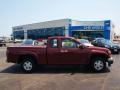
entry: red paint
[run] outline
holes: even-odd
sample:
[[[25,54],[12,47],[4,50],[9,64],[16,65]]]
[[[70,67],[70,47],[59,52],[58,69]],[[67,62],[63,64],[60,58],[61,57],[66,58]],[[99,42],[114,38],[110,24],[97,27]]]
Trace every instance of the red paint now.
[[[19,46],[7,47],[7,61],[10,62],[17,63],[19,58],[21,58],[23,56],[29,55],[33,56],[37,60],[38,64],[42,64],[46,65],[51,64],[61,64],[59,65],[64,64],[89,64],[90,61],[92,56],[97,56],[101,55],[107,58],[111,57],[110,56],[110,53],[108,53],[108,49],[104,48],[97,47],[91,46],[93,47],[88,47],[81,44],[76,40],[69,37],[63,37],[59,36],[61,37],[49,37],[48,40],[47,46]],[[61,40],[64,39],[68,39],[72,40],[76,43],[81,45],[84,48],[62,48],[61,44]],[[58,47],[56,48],[51,48],[50,45],[50,41],[53,39],[57,39],[58,41]]]

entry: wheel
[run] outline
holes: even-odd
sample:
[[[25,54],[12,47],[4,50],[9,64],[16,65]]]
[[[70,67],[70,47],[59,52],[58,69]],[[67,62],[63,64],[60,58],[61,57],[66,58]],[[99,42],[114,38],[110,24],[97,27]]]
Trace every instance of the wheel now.
[[[6,44],[3,45],[6,47]]]
[[[25,58],[24,58],[21,64],[21,67],[23,71],[29,73],[35,71],[35,70],[37,66],[37,65],[33,59],[29,57]]]
[[[105,70],[106,68],[106,63],[104,58],[100,57],[96,57],[92,59],[91,66],[92,70],[96,72],[100,72]]]

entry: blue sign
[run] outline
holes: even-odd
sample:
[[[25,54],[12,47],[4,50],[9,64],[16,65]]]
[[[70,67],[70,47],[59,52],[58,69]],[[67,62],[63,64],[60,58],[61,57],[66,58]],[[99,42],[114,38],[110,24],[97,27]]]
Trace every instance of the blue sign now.
[[[104,30],[104,26],[72,26],[72,30]]]
[[[110,20],[108,20],[104,22],[104,30],[110,30]]]
[[[106,20],[104,23],[104,37],[105,39],[109,39],[110,41],[110,29],[111,21],[110,20]]]

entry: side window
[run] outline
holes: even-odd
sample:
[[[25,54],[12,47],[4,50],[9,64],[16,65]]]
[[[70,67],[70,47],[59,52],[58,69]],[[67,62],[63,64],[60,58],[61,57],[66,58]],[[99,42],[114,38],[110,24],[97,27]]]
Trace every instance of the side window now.
[[[53,48],[57,48],[58,46],[58,40],[56,39],[51,39],[50,43],[50,47]]]
[[[73,41],[69,39],[65,39],[63,40],[62,41],[62,47],[65,48],[77,48],[77,46],[76,42]]]

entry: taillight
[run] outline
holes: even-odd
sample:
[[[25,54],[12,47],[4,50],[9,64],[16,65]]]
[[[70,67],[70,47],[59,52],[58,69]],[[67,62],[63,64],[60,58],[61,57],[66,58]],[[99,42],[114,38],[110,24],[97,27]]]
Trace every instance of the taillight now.
[[[6,54],[7,56],[9,53],[9,49],[7,47]]]

